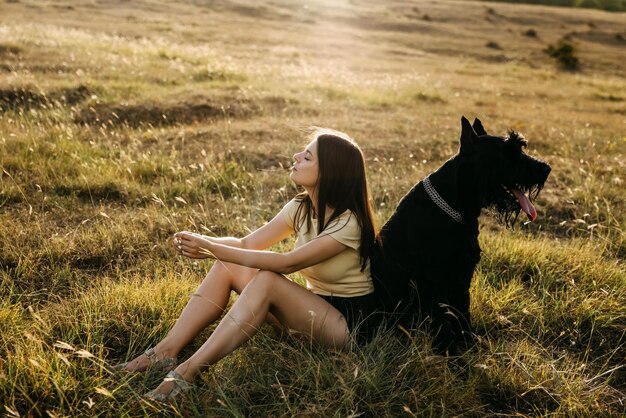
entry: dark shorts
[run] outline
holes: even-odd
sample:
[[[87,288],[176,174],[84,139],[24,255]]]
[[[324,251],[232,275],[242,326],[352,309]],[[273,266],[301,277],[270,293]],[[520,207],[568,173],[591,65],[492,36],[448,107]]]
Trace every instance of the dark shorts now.
[[[321,297],[342,313],[347,322],[349,330],[355,338],[358,344],[364,344],[370,341],[374,336],[382,321],[382,315],[379,301],[374,292],[368,295],[353,297],[327,296],[319,295]]]

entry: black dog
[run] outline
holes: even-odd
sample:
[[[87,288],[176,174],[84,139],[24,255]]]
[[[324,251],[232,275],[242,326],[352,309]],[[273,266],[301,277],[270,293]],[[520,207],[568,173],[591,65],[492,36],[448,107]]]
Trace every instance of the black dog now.
[[[440,353],[454,353],[471,339],[470,301],[469,290],[474,270],[480,258],[478,219],[482,208],[493,207],[507,226],[514,224],[522,209],[532,222],[536,217],[536,211],[531,202],[540,192],[551,170],[548,164],[525,154],[523,150],[527,143],[522,136],[512,131],[505,138],[488,135],[477,118],[472,124],[463,116],[459,152],[436,171],[417,184],[403,197],[394,213],[380,231],[371,260],[371,269],[376,291],[383,304],[389,323],[407,328],[426,319],[434,336],[433,349]]]

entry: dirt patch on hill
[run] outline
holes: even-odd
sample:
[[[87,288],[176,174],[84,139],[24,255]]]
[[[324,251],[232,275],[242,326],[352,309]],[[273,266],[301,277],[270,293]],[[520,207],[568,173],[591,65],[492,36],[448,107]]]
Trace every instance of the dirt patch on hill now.
[[[256,99],[229,96],[215,97],[192,97],[184,100],[165,103],[135,104],[112,104],[102,103],[82,108],[74,118],[74,122],[88,125],[106,123],[115,125],[124,124],[134,127],[145,125],[165,125],[184,124],[222,118],[245,118],[257,115],[282,113],[296,109],[299,105],[298,101],[278,96],[268,96]],[[19,87],[0,89],[0,112],[25,110],[64,105],[74,106],[84,102],[98,92],[88,86],[81,84],[73,87],[61,88],[46,92],[32,87]]]
[[[11,110],[38,108],[48,103],[48,99],[45,94],[28,89],[19,87],[19,88],[0,89],[0,112],[5,112]]]
[[[575,38],[586,41],[601,44],[617,46],[626,46],[626,40],[625,35],[619,32],[615,32],[596,30],[591,30],[582,32],[575,31],[570,33],[566,35],[566,38]]]
[[[16,45],[10,44],[0,43],[0,56],[13,56],[18,55],[22,52],[22,48]]]
[[[257,115],[283,111],[298,103],[281,97],[268,97],[254,100],[240,97],[195,97],[181,102],[158,103],[120,104],[97,104],[83,109],[75,116],[74,121],[79,124],[96,125],[102,124],[119,125],[127,125],[132,127],[147,126],[145,125],[157,126],[187,124],[204,121],[209,121],[227,118],[237,119],[248,118]]]
[[[75,87],[66,88],[56,91],[53,95],[57,101],[70,105],[75,105],[82,102],[93,95],[94,91],[90,88],[84,85],[80,85]]]
[[[27,87],[20,87],[0,89],[0,112],[26,110],[58,105],[75,105],[83,101],[95,93],[87,86],[81,85],[54,90],[48,93]]]
[[[118,184],[108,182],[107,183],[92,185],[76,185],[78,184],[60,185],[56,186],[53,190],[56,195],[61,196],[75,196],[82,201],[86,202],[117,201],[124,203],[127,203],[129,199],[129,191],[122,186]]]
[[[227,117],[234,118],[248,117],[258,113],[259,108],[255,104],[244,101],[229,103],[212,102],[188,104],[184,103],[176,104],[135,104],[131,105],[117,104],[98,104],[81,110],[74,119],[75,123],[91,125],[105,124],[116,125],[125,125],[136,127],[147,125],[158,126],[165,125],[184,124]]]

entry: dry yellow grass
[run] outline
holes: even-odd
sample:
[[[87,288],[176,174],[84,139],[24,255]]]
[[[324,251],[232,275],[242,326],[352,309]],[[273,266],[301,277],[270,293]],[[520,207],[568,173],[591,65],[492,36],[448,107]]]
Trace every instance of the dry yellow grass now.
[[[537,203],[539,222],[510,232],[485,215],[481,238],[484,254],[471,291],[479,344],[459,360],[432,356],[427,336],[417,331],[409,342],[389,337],[361,350],[344,354],[319,353],[297,343],[277,341],[269,331],[204,375],[185,408],[160,411],[171,416],[241,415],[490,416],[618,416],[624,413],[626,344],[626,206],[626,72],[624,65],[625,14],[536,6],[444,0],[429,2],[387,1],[190,1],[81,2],[22,0],[0,3],[0,402],[9,416],[150,415],[155,407],[134,402],[161,377],[119,378],[105,368],[148,347],[164,334],[209,264],[177,260],[167,242],[174,231],[192,229],[207,233],[241,235],[267,221],[296,191],[285,173],[294,152],[303,146],[303,129],[311,125],[334,127],[353,135],[364,149],[378,222],[382,223],[407,189],[457,151],[460,115],[481,118],[489,132],[500,134],[513,127],[530,139],[530,152],[550,162],[554,170]],[[574,45],[581,69],[566,72],[543,50],[564,40]]]

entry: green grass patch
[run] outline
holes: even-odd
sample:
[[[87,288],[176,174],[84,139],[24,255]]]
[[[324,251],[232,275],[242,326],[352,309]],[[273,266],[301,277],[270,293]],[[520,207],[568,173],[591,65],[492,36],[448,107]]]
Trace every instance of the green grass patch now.
[[[300,21],[291,4],[267,1],[247,26],[251,8],[206,9],[201,4],[151,3],[149,13],[140,2],[87,14],[89,5],[66,9],[40,4],[41,15],[18,2],[6,8],[7,16],[33,16],[34,21],[1,24],[0,69],[5,77],[0,88],[0,403],[6,416],[623,416],[626,399],[626,276],[625,141],[623,129],[624,82],[615,52],[623,40],[614,14],[543,8],[540,16],[515,16],[515,6],[502,10],[469,9],[460,17],[454,8],[424,3],[415,8],[352,4],[335,8],[312,5],[304,12],[317,17]],[[160,340],[168,331],[212,263],[183,260],[172,250],[171,235],[184,229],[217,236],[243,236],[271,219],[298,190],[287,177],[293,154],[306,146],[305,129],[312,124],[340,129],[357,138],[365,153],[376,219],[382,224],[405,193],[458,150],[458,118],[479,116],[494,135],[518,128],[530,141],[529,152],[548,161],[554,169],[536,204],[540,217],[534,224],[505,229],[486,213],[481,222],[482,257],[471,288],[476,344],[459,357],[439,357],[430,350],[430,336],[420,329],[380,335],[370,345],[341,352],[320,350],[305,341],[280,336],[267,326],[240,349],[203,373],[182,405],[166,407],[147,403],[140,398],[164,377],[159,373],[119,375],[109,367],[132,358]],[[550,42],[574,31],[579,48],[569,55],[584,61],[584,71],[568,72],[536,59]],[[488,48],[506,45],[510,63],[497,63],[480,56],[497,19],[503,29]],[[213,332],[210,326],[182,352],[185,359]],[[80,10],[81,27],[54,24],[73,19]],[[292,244],[283,242],[274,248],[286,252]],[[552,45],[556,60],[560,60],[559,44]],[[596,6],[611,9],[608,0]]]

